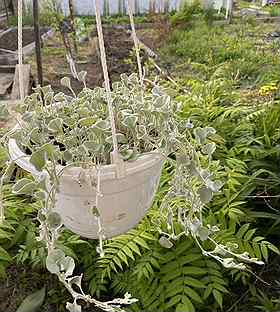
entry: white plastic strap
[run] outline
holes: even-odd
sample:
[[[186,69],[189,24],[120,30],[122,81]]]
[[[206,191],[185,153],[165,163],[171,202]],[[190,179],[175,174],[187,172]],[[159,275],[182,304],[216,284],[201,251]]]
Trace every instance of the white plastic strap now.
[[[125,171],[124,164],[120,156],[118,151],[118,147],[115,122],[113,107],[113,103],[111,95],[110,83],[107,64],[106,57],[104,40],[101,20],[100,7],[99,1],[95,0],[95,5],[96,21],[98,36],[101,62],[104,78],[106,92],[111,128],[113,144],[113,151],[111,154],[111,162],[116,165],[117,171],[117,177],[122,177],[125,175]]]
[[[19,80],[19,84],[20,100],[23,101],[24,99],[23,76],[22,67],[23,62],[23,58],[22,39],[22,15],[23,11],[22,0],[18,0],[18,66]]]
[[[140,43],[136,33],[134,21],[132,9],[132,0],[128,0],[128,12],[130,20],[131,28],[132,32],[132,36],[134,43],[136,54],[137,61],[139,74],[139,78],[141,83],[143,82],[143,72],[141,64],[140,51],[139,43],[140,45]]]

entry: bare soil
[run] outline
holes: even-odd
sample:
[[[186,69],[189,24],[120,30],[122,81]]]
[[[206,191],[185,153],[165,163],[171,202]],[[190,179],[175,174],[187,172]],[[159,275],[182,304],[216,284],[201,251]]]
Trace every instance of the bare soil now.
[[[18,29],[14,28],[12,30],[6,33],[2,36],[0,38],[0,48],[10,50],[15,52],[18,48],[18,35],[17,30]],[[26,28],[28,29],[23,29],[23,46],[25,46],[35,41],[34,29],[30,28]],[[41,34],[45,33],[48,30],[42,26],[41,30]]]
[[[111,82],[117,81],[122,73],[131,73],[137,71],[136,63],[133,52],[133,41],[129,32],[125,29],[120,29],[117,27],[104,27],[104,37],[109,73]],[[67,93],[71,93],[67,89],[61,86],[60,82],[61,78],[67,76],[71,78],[73,88],[76,93],[80,92],[83,86],[80,82],[72,77],[69,66],[66,59],[66,50],[62,42],[61,35],[57,32],[53,37],[48,39],[44,44],[42,51],[43,67],[44,85],[50,84],[56,92],[61,91]],[[79,45],[77,54],[75,60],[77,72],[83,71],[87,71],[87,87],[92,88],[103,85],[103,75],[99,57],[96,33],[92,32],[89,40]],[[146,28],[137,30],[140,40],[152,49],[158,48],[164,41],[161,33],[162,29],[154,26],[149,29]],[[32,65],[32,74],[36,76],[36,65],[34,55],[26,60]],[[143,53],[143,61],[146,60]]]
[[[55,276],[51,276],[51,275],[43,271],[31,269],[30,267],[26,267],[18,265],[13,265],[7,269],[7,276],[4,280],[0,280],[0,312],[15,312],[23,300],[28,296],[45,286],[46,288],[46,297],[52,296],[52,289],[56,288],[58,291],[58,282]],[[57,312],[59,307],[55,304],[46,304],[39,310],[42,312]],[[61,297],[67,295],[64,292],[60,294]],[[68,297],[66,296],[64,299]]]

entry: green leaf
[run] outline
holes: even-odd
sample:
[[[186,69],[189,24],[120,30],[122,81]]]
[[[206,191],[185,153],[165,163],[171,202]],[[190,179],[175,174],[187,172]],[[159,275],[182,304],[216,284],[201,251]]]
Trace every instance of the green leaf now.
[[[190,277],[185,277],[184,279],[184,283],[187,285],[198,288],[206,288],[206,286],[198,279],[197,279]]]
[[[5,249],[0,246],[0,261],[4,261],[9,262],[11,261],[11,258],[9,254]]]
[[[33,193],[36,189],[37,185],[30,179],[24,178],[20,180],[13,186],[12,190],[15,194],[19,194],[32,195]]]
[[[200,302],[198,303],[203,303],[202,299],[201,298],[197,292],[189,287],[184,287],[184,293],[189,297],[195,301]]]
[[[278,254],[280,254],[280,252],[278,248],[274,245],[270,243],[269,244],[268,242],[267,247],[275,253]]]
[[[25,298],[24,300],[16,311],[17,312],[38,312],[43,303],[45,298],[45,287],[40,290],[39,290]]]
[[[134,239],[135,242],[139,245],[145,248],[146,249],[150,249],[146,242],[146,241],[141,238],[136,236]]]
[[[86,117],[79,120],[79,122],[80,126],[84,127],[88,127],[93,125],[96,121],[96,118],[92,117]]]
[[[195,312],[195,308],[192,303],[190,299],[186,296],[183,296],[182,299],[184,306],[188,307],[186,308],[188,309],[184,311],[187,312],[185,311],[189,312]]]
[[[42,171],[45,166],[47,162],[47,152],[41,149],[37,150],[38,151],[33,152],[30,158],[30,163],[33,164],[37,171]]]
[[[167,309],[175,305],[179,302],[180,302],[182,297],[181,295],[177,295],[173,297],[172,297],[170,301],[166,303],[166,309]]]
[[[196,267],[192,266],[188,266],[188,267],[183,268],[183,273],[187,275],[204,275],[205,273],[205,269],[203,268]]]
[[[223,301],[223,296],[220,292],[215,289],[214,288],[213,293],[214,297],[217,302],[222,309]]]
[[[265,243],[261,243],[261,250],[263,257],[267,263],[268,260],[268,252],[267,245]]]
[[[127,243],[127,246],[137,254],[140,256],[141,256],[141,253],[139,247],[132,241],[131,241]]]

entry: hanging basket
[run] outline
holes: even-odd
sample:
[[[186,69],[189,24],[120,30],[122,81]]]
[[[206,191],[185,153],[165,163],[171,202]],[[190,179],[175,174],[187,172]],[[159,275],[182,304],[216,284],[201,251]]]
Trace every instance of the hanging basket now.
[[[138,159],[132,162],[125,162],[125,176],[118,179],[115,164],[102,166],[99,173],[100,177],[100,185],[101,195],[99,198],[98,208],[100,215],[105,238],[110,238],[126,232],[137,224],[144,216],[151,205],[158,186],[164,159],[160,153],[154,152],[141,155]],[[59,213],[65,226],[75,233],[91,239],[97,239],[99,236],[97,219],[93,213],[93,208],[96,204],[96,188],[92,186],[90,176],[96,176],[96,169],[87,169],[85,170],[80,167],[72,167],[64,170],[60,178],[59,190],[56,194],[56,198],[55,211]],[[41,173],[29,162],[29,158],[19,147],[15,139],[9,139],[9,152],[12,160],[15,160],[17,165],[37,178]],[[84,171],[84,178],[82,182],[77,179],[82,171]]]

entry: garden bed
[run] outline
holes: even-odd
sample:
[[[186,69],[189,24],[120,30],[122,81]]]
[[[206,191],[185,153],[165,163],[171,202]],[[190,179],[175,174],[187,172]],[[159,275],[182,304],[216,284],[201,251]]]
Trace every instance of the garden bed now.
[[[111,81],[117,81],[122,73],[130,73],[137,70],[135,63],[130,61],[133,56],[133,41],[130,33],[125,27],[107,26],[104,30],[104,36],[107,58],[109,73]],[[51,84],[55,91],[70,92],[65,88],[60,85],[60,79],[66,76],[73,78],[70,73],[69,66],[65,58],[65,49],[62,44],[60,35],[56,34],[46,42],[43,51],[43,62],[44,84]],[[98,42],[95,31],[90,34],[90,39],[79,47],[76,59],[76,66],[77,72],[83,71],[87,71],[87,86],[90,88],[103,85],[103,75],[99,57],[98,46]],[[145,27],[138,30],[139,39],[149,47],[153,49],[159,46],[162,41],[162,37],[157,28],[149,28]],[[72,79],[72,87],[75,92],[80,92],[83,86],[78,80]],[[32,64],[32,72],[35,73],[36,69],[35,59],[33,57],[27,61]]]
[[[17,64],[18,36],[17,28],[10,28],[0,33],[0,64],[4,65]],[[23,56],[30,55],[34,51],[35,47],[35,36],[33,28],[25,27],[27,28],[23,28]],[[41,37],[43,41],[47,38],[52,35],[52,30],[44,26],[41,30]]]

